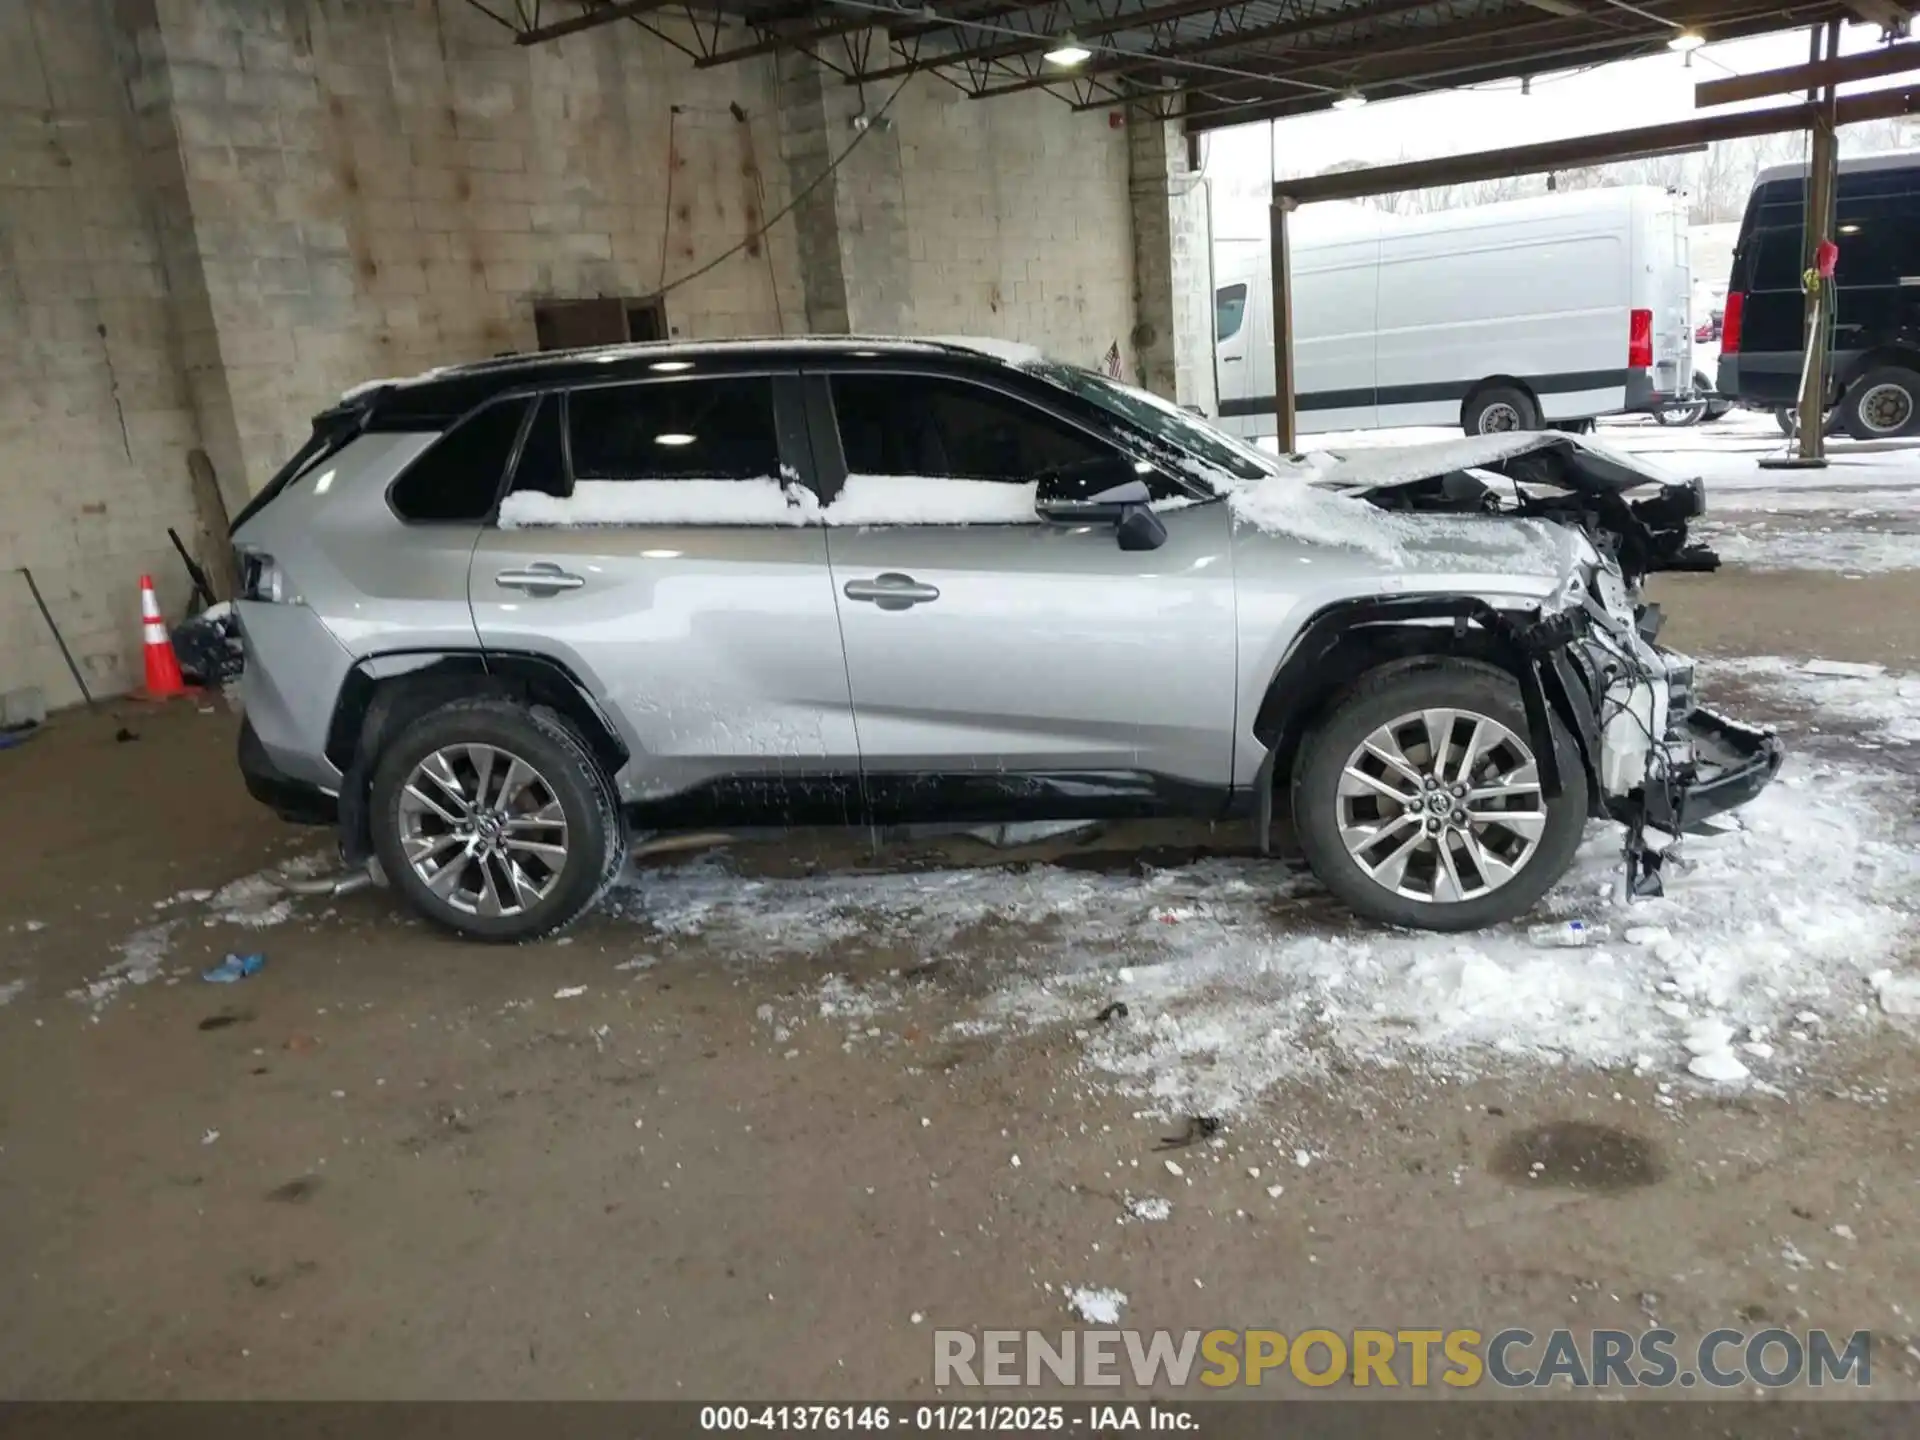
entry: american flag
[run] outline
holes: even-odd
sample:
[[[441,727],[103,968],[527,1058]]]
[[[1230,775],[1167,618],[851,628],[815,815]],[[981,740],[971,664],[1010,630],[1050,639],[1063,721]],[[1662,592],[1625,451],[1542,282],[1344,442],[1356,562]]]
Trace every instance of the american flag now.
[[[1103,368],[1108,375],[1116,380],[1121,378],[1122,370],[1121,354],[1117,339],[1110,346],[1103,358]]]

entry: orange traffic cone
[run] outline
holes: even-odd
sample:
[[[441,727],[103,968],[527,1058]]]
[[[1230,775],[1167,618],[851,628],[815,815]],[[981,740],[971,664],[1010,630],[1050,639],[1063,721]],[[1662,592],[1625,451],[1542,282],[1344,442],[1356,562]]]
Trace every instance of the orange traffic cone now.
[[[164,623],[150,576],[141,576],[141,600],[145,677],[141,698],[152,700],[166,700],[186,695],[187,689]]]

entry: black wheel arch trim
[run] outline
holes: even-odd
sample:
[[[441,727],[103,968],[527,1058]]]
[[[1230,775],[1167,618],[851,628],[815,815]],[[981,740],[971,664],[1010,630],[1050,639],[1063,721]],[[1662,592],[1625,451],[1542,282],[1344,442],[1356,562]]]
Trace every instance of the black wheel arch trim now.
[[[1362,598],[1328,604],[1307,622],[1270,680],[1251,729],[1268,751],[1261,773],[1291,777],[1305,732],[1360,678],[1387,665],[1458,658],[1486,661],[1513,675],[1519,687],[1545,796],[1556,799],[1565,790],[1549,716],[1556,712],[1576,742],[1597,805],[1599,728],[1590,689],[1569,650],[1581,622],[1573,613],[1547,617],[1539,608],[1513,613],[1472,595],[1414,595],[1389,599]],[[1451,618],[1451,628],[1416,622]]]
[[[551,657],[517,651],[434,649],[385,653],[356,663],[342,684],[329,725],[326,754],[342,774],[338,810],[341,847],[350,864],[365,860],[371,853],[369,798],[372,775],[385,739],[421,715],[451,700],[491,692],[549,706],[567,718],[611,776],[630,759],[630,750],[595,699],[572,671]]]

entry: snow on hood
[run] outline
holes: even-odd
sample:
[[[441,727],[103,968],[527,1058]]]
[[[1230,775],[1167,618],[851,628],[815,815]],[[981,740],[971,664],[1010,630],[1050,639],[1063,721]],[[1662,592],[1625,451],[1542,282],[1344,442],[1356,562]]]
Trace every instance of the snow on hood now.
[[[1239,523],[1305,544],[1353,549],[1396,569],[1457,569],[1565,578],[1577,563],[1583,546],[1575,534],[1550,522],[1488,516],[1453,516],[1387,511],[1326,483],[1328,455],[1315,456],[1278,460],[1274,473],[1253,482],[1213,477]],[[1428,462],[1409,469],[1406,480],[1444,473],[1449,467]],[[1393,467],[1382,465],[1382,473],[1393,473]],[[1432,446],[1407,449],[1446,449]]]
[[[1303,458],[1314,471],[1313,483],[1338,491],[1355,492],[1380,489],[1461,470],[1483,468],[1538,451],[1569,446],[1644,477],[1634,483],[1673,482],[1680,478],[1638,456],[1631,456],[1581,435],[1552,431],[1526,431],[1464,437],[1460,439],[1403,446],[1386,446],[1336,452],[1316,452]]]

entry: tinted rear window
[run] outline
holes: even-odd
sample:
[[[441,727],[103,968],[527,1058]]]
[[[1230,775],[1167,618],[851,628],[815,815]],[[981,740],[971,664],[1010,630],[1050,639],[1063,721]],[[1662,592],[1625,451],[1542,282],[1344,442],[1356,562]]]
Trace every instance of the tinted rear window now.
[[[780,471],[770,378],[761,376],[661,381],[573,391],[568,398],[569,434],[573,478],[594,481],[701,479],[744,480],[776,477]]]
[[[524,398],[492,404],[437,440],[400,478],[389,493],[392,506],[403,519],[415,522],[476,522],[484,519],[494,506],[527,407]]]

